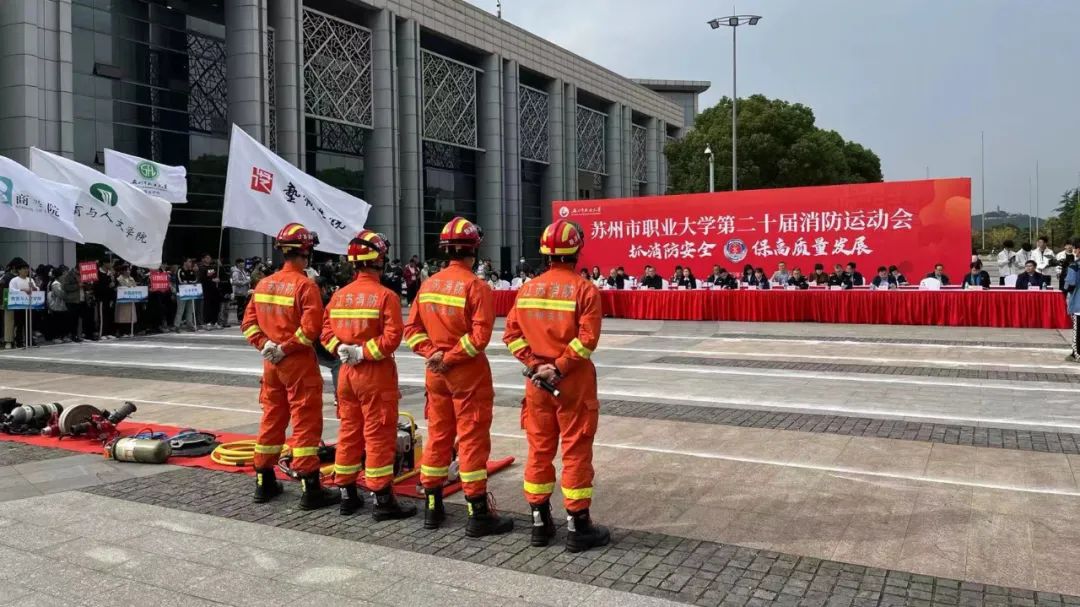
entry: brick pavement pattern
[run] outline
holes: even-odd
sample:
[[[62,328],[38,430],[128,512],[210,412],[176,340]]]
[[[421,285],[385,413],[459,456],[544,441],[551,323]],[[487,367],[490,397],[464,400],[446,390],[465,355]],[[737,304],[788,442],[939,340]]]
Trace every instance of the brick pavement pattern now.
[[[341,517],[335,510],[305,511],[294,509],[295,487],[288,488],[289,495],[271,504],[251,504],[251,482],[248,476],[195,469],[182,470],[85,489],[93,494],[417,552],[703,606],[758,607],[769,605],[792,607],[929,607],[933,606],[994,607],[1049,607],[1080,606],[1080,598],[906,573],[654,533],[614,529],[610,546],[574,555],[563,551],[564,531],[561,527],[555,544],[546,548],[530,548],[525,532],[478,539],[465,538],[463,529],[464,507],[448,505],[448,520],[443,530],[425,531],[416,519],[375,523],[367,516]],[[518,529],[528,529],[527,519],[515,514]]]
[[[4,435],[0,433],[0,467],[10,466],[23,463],[53,459],[70,456],[72,452],[59,449],[41,447],[14,442],[4,441]]]

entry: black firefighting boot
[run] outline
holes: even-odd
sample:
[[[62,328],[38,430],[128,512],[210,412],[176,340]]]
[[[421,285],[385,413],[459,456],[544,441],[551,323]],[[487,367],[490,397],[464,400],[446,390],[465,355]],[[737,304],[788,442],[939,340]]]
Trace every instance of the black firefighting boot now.
[[[265,503],[283,492],[283,487],[281,482],[276,479],[274,468],[256,469],[256,487],[253,499],[254,503]]]
[[[341,499],[340,493],[331,489],[321,487],[321,475],[317,469],[316,471],[300,477],[302,492],[299,507],[304,510],[312,510],[339,503]]]
[[[592,524],[588,508],[576,513],[568,513],[567,519],[568,523],[568,530],[566,547],[569,552],[575,553],[608,544],[610,540],[610,532],[606,527]]]
[[[466,527],[466,536],[475,538],[506,533],[513,529],[514,521],[507,517],[500,517],[489,504],[489,497],[493,503],[494,499],[489,493],[475,497],[467,497],[468,520]]]
[[[404,519],[414,516],[417,510],[414,504],[407,504],[403,505],[396,500],[392,490],[392,486],[389,486],[384,489],[373,493],[375,501],[372,514],[375,521],[378,522],[388,520]]]
[[[348,485],[339,487],[341,501],[338,512],[342,515],[352,515],[365,505],[362,495],[358,491],[355,482]]]
[[[424,528],[429,530],[438,529],[445,519],[445,510],[443,504],[443,487],[425,489],[425,494],[426,498],[424,514]]]
[[[531,545],[535,547],[543,547],[547,546],[556,534],[556,530],[554,522],[551,515],[550,501],[545,501],[541,505],[531,505],[532,518]]]

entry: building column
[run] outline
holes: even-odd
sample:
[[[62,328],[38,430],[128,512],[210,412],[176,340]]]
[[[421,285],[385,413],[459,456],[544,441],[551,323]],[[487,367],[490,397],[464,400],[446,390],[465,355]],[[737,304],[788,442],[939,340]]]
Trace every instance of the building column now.
[[[620,129],[622,133],[623,141],[622,158],[623,168],[623,186],[624,196],[633,196],[634,176],[633,143],[632,110],[629,106],[622,105],[622,123]]]
[[[265,28],[267,15],[262,0],[236,0],[225,4],[227,92],[229,120],[237,125],[254,138],[264,144],[264,80],[265,68],[264,59],[266,35]],[[230,228],[230,259],[241,257],[260,256],[268,260],[272,255],[271,238],[258,232]]]
[[[33,146],[70,158],[74,155],[72,42],[71,37],[71,0],[46,2],[23,0],[0,1],[0,43],[4,61],[0,63],[0,153],[26,166],[29,162],[29,148]],[[0,258],[5,264],[16,256],[22,257],[33,266],[41,264],[75,264],[75,243],[43,233],[0,228]]]
[[[564,97],[564,121],[563,125],[565,150],[564,154],[565,166],[564,172],[566,183],[565,190],[566,200],[577,200],[579,188],[578,183],[578,151],[577,128],[577,94],[576,85],[566,83]]]
[[[608,112],[605,121],[605,161],[607,173],[603,195],[608,198],[618,198],[624,196],[622,175],[624,171],[622,150],[624,142],[622,135],[622,105],[618,103],[611,103],[608,108]]]
[[[275,51],[274,64],[277,140],[277,154],[297,167],[304,168],[303,144],[304,136],[302,78],[302,14],[298,2],[278,2],[270,4],[269,13],[275,36]]]
[[[479,155],[477,170],[477,219],[480,226],[485,226],[485,236],[481,252],[482,257],[492,259],[495,266],[499,267],[500,247],[504,244],[505,232],[505,215],[503,211],[503,170],[502,61],[499,55],[488,55],[482,60],[483,71],[479,87],[478,114],[479,144],[486,150]]]
[[[667,142],[667,123],[660,120],[657,134],[658,158],[658,195],[667,195],[668,171],[668,164],[665,150]]]
[[[644,195],[657,195],[660,193],[659,186],[659,171],[660,173],[658,144],[659,138],[659,120],[653,117],[649,117],[647,125],[646,161],[647,165],[646,177],[647,181],[644,188]]]
[[[421,103],[420,90],[421,75],[420,52],[420,35],[418,21],[410,19],[399,23],[397,27],[397,66],[399,131],[400,219],[401,244],[398,249],[403,260],[415,254],[423,261],[436,252],[423,250],[423,190],[422,149],[420,122]]]
[[[549,164],[546,169],[543,183],[542,216],[545,222],[550,220],[552,216],[552,202],[566,199],[565,191],[566,183],[564,175],[565,161],[565,132],[563,127],[564,109],[564,88],[561,80],[556,79],[550,82],[547,88],[548,98],[548,124]]]
[[[504,210],[505,216],[504,227],[505,233],[503,245],[511,247],[510,257],[512,263],[520,257],[522,248],[521,225],[521,175],[520,144],[519,67],[517,62],[511,60],[503,64],[504,154]]]
[[[391,11],[383,9],[376,14],[372,29],[373,115],[373,127],[370,140],[365,148],[365,175],[367,200],[372,206],[367,221],[367,228],[387,235],[391,242],[400,242],[397,217],[398,189],[396,170],[397,137],[395,104],[396,98],[394,39],[395,21]]]

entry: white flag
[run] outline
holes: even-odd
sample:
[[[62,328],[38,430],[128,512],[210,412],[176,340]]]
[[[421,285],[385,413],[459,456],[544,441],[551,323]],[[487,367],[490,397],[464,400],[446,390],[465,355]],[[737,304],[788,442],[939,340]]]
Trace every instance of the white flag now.
[[[318,250],[338,254],[345,254],[351,239],[364,227],[370,207],[368,203],[322,182],[298,169],[263,146],[237,126],[233,125],[229,156],[222,225],[251,230],[274,236],[287,224],[297,222],[318,233],[320,242]]]
[[[110,178],[88,166],[32,147],[31,152],[31,169],[39,176],[75,186],[80,192],[75,208],[75,224],[87,242],[104,245],[126,261],[141,267],[155,268],[161,264],[162,248],[171,213],[171,205],[162,199],[149,195],[122,181]]]
[[[187,203],[186,169],[181,166],[172,166],[160,164],[149,160],[105,148],[104,153],[105,174],[112,178],[121,180],[141,190],[147,194],[161,198],[172,203]]]
[[[5,226],[50,234],[81,243],[85,240],[75,224],[74,211],[80,192],[75,187],[41,178],[20,164],[0,155],[0,214]]]

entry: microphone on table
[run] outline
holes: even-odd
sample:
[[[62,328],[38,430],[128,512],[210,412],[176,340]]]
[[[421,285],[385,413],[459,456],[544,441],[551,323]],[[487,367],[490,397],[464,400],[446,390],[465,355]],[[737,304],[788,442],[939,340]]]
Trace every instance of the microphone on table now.
[[[546,380],[539,380],[539,387],[557,397],[561,394],[560,390],[554,385]],[[525,367],[522,372],[523,376],[532,380],[535,374],[533,370],[527,367]]]

